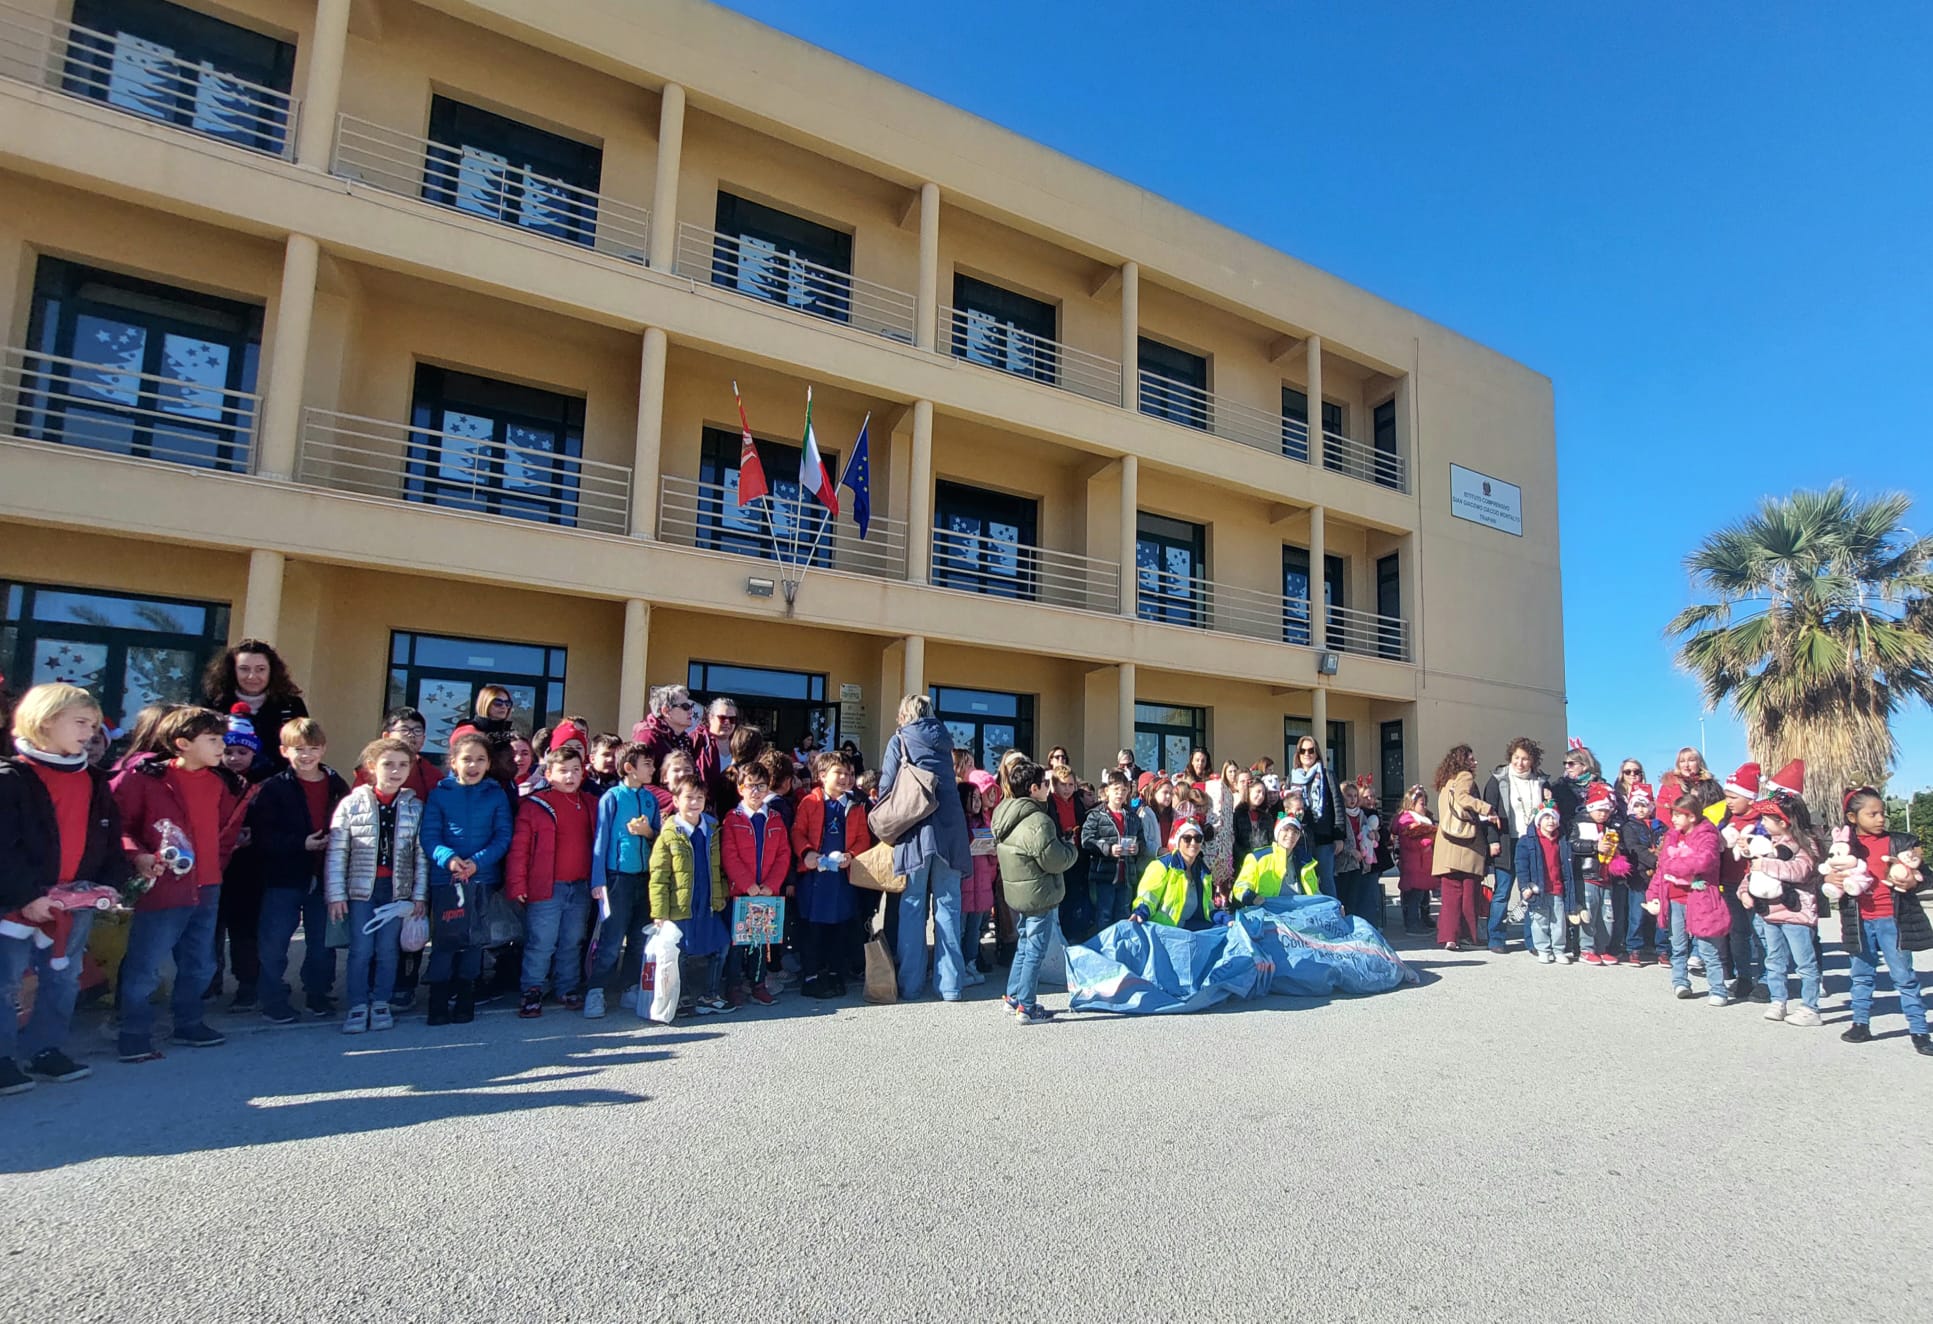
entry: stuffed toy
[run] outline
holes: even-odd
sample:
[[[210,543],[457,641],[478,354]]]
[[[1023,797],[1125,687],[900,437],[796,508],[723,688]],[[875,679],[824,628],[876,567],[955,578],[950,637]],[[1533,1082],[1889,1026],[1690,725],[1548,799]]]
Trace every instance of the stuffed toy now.
[[[1895,855],[1887,857],[1889,865],[1885,881],[1896,891],[1910,891],[1920,882],[1923,857],[1922,848],[1916,844],[1902,849]]]
[[[1755,833],[1744,839],[1747,859],[1754,865],[1746,878],[1746,885],[1749,895],[1759,900],[1774,901],[1783,897],[1784,883],[1757,867],[1760,861],[1777,857],[1777,848],[1769,836],[1759,833]]]
[[[1858,897],[1870,889],[1873,879],[1865,864],[1853,855],[1849,827],[1843,826],[1835,830],[1824,861],[1818,867],[1818,872],[1828,880],[1822,886],[1822,890],[1831,900],[1838,901],[1844,896]],[[1843,871],[1845,875],[1835,882],[1833,877]]]

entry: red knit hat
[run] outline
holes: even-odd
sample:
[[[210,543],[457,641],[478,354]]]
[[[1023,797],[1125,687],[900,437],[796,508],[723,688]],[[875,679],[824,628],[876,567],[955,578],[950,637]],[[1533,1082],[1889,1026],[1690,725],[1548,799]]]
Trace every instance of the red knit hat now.
[[[574,741],[588,752],[589,742],[586,732],[574,722],[566,720],[558,724],[552,731],[550,746],[552,750],[561,748],[566,744]]]
[[[1770,778],[1768,784],[1771,791],[1781,792],[1796,797],[1802,797],[1804,793],[1805,775],[1805,762],[1801,759],[1793,759]]]
[[[1746,762],[1740,766],[1726,782],[1723,788],[1728,795],[1756,799],[1760,796],[1761,766],[1756,762]]]

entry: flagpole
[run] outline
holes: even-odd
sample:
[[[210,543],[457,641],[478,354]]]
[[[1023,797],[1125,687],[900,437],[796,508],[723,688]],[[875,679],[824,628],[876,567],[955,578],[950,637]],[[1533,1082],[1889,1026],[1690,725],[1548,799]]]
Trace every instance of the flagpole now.
[[[791,539],[792,566],[795,573],[801,573],[797,558],[799,541],[799,524],[805,504],[805,495],[801,481],[792,520]],[[804,450],[812,433],[811,417],[812,407],[812,388],[808,383],[805,427],[801,443],[803,459]]]
[[[813,543],[806,553],[808,563],[815,554],[820,544],[823,540],[825,529],[834,522],[829,518],[821,522],[818,534]],[[859,436],[865,436],[869,425],[871,415],[869,410],[863,419]],[[844,486],[846,477],[842,477],[839,485]],[[848,456],[848,466],[853,458]]]

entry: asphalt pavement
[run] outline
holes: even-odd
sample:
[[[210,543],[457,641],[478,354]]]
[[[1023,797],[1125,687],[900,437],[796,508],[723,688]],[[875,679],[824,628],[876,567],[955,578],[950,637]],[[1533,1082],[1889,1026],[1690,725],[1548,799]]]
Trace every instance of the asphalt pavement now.
[[[1404,938],[1422,982],[1381,997],[1323,1002],[1270,998],[1172,1019],[1075,1016],[1019,1027],[998,1010],[1000,971],[968,1001],[875,1007],[801,1000],[658,1028],[620,1011],[599,1022],[553,1009],[534,1022],[492,1007],[471,1026],[431,1030],[413,1013],[392,1032],[345,1038],[332,1022],[273,1028],[254,1016],[215,1017],[230,1043],[132,1067],[117,1063],[98,1017],[77,1034],[95,1077],[0,1100],[6,1318],[75,1321],[893,1320],[1154,1319],[1791,1321],[1921,1317],[1932,1308],[1933,1061],[1912,1054],[1894,996],[1882,992],[1873,1043],[1848,1046],[1845,959],[1830,960],[1824,1029],[1763,1022],[1763,1008],[1674,1001],[1665,970],[1541,965],[1521,954],[1447,953]]]

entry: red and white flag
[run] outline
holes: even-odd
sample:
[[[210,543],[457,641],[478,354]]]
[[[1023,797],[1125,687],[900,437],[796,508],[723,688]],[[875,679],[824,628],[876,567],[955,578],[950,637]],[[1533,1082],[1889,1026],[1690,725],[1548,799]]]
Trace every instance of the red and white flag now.
[[[737,505],[742,508],[769,494],[769,488],[735,380],[732,386],[741,422],[741,452],[738,471]]]

